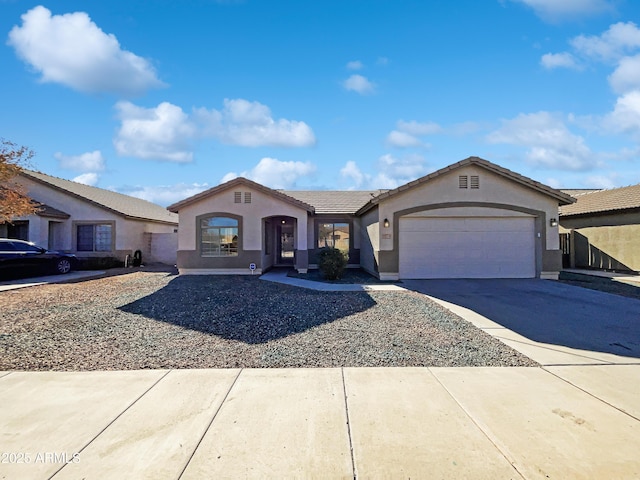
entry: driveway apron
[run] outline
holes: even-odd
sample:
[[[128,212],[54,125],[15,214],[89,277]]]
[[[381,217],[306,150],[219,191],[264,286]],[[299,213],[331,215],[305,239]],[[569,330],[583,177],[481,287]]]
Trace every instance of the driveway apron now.
[[[640,304],[639,300],[563,284],[555,281],[531,279],[465,279],[461,280],[409,280],[402,283],[406,288],[423,293],[435,299],[467,309],[533,342],[604,354],[611,354],[628,358],[632,361],[640,359]]]

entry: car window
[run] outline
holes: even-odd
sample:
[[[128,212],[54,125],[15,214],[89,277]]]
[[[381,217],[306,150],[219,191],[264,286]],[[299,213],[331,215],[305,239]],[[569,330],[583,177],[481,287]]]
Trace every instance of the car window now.
[[[0,243],[0,251],[8,252],[12,252],[17,250],[16,249],[13,243],[14,242],[4,241]]]
[[[38,254],[41,250],[41,248],[34,245],[24,243],[20,243],[16,245],[19,252],[20,251],[33,252],[38,252]]]

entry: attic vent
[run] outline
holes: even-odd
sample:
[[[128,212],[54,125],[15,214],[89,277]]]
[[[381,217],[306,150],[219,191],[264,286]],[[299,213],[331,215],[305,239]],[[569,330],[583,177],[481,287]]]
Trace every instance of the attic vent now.
[[[462,175],[460,176],[459,177],[459,188],[462,189],[467,189],[468,187],[468,176]]]
[[[242,192],[234,192],[234,203],[242,203]]]
[[[251,192],[245,192],[244,195],[244,203],[246,204],[250,204],[251,202]]]
[[[470,178],[470,188],[473,189],[479,189],[479,176],[475,176],[473,174]]]

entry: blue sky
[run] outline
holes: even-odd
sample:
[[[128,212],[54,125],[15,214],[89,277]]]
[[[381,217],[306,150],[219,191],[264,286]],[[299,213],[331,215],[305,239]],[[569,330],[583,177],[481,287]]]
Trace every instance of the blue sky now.
[[[465,158],[478,156],[557,188],[607,188],[640,183],[640,26],[640,2],[629,0],[530,0],[390,1],[371,0],[275,1],[257,0],[57,1],[0,0],[1,64],[2,72],[0,136],[36,151],[32,167],[42,172],[126,193],[166,206],[240,174],[277,189],[362,189],[391,188]]]

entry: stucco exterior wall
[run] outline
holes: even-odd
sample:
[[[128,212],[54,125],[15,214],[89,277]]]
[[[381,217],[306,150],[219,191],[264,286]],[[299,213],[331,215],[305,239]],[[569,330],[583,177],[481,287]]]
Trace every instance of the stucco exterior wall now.
[[[70,215],[69,219],[55,219],[33,215],[23,218],[29,221],[29,240],[45,247],[49,246],[49,223],[55,223],[55,244],[52,248],[75,253],[81,257],[106,256],[113,256],[121,260],[127,255],[138,249],[143,250],[145,243],[144,232],[161,233],[173,233],[178,226],[148,221],[127,219],[122,216],[78,198],[26,178],[21,178],[20,183],[27,188],[29,195],[38,201],[62,211]],[[76,252],[76,226],[83,223],[112,223],[114,230],[113,250],[109,252]]]
[[[144,237],[145,241],[144,250],[141,250],[143,263],[160,263],[170,265],[175,265],[177,261],[177,232],[163,233],[157,233],[145,232]]]
[[[506,211],[502,215],[508,216],[520,214],[536,215],[536,247],[537,275],[552,275],[561,269],[561,257],[559,251],[558,227],[550,227],[550,218],[558,218],[558,201],[542,193],[475,165],[469,165],[441,175],[429,181],[379,201],[378,218],[379,226],[378,235],[379,249],[377,250],[378,270],[382,277],[390,279],[398,277],[398,228],[400,216],[419,211],[423,205],[425,210],[437,208],[436,215],[446,216],[448,210],[455,215],[474,214],[474,208],[488,208]],[[479,175],[480,189],[460,189],[458,181],[460,175]],[[390,225],[387,229],[383,225],[384,219],[388,219]],[[370,234],[374,233],[372,228]]]
[[[640,210],[631,212],[612,214],[606,214],[578,217],[560,218],[562,230],[571,233],[571,266],[575,268],[590,268],[610,270],[640,271]]]
[[[178,235],[178,268],[185,273],[197,273],[196,270],[206,270],[212,273],[219,269],[241,273],[251,273],[248,269],[249,263],[256,263],[258,273],[272,265],[273,259],[263,255],[263,218],[277,216],[294,217],[296,227],[294,238],[297,267],[306,269],[308,241],[308,212],[304,209],[245,185],[237,185],[180,208],[180,225]],[[214,213],[221,214],[228,213],[241,218],[241,231],[238,246],[240,251],[238,257],[201,257],[198,251],[198,236],[199,226],[196,218]],[[235,203],[234,192],[242,192],[242,203]],[[244,193],[251,193],[251,203],[244,203]]]
[[[377,274],[377,265],[379,246],[379,235],[378,208],[376,207],[360,217],[360,262],[362,268],[372,274]]]

